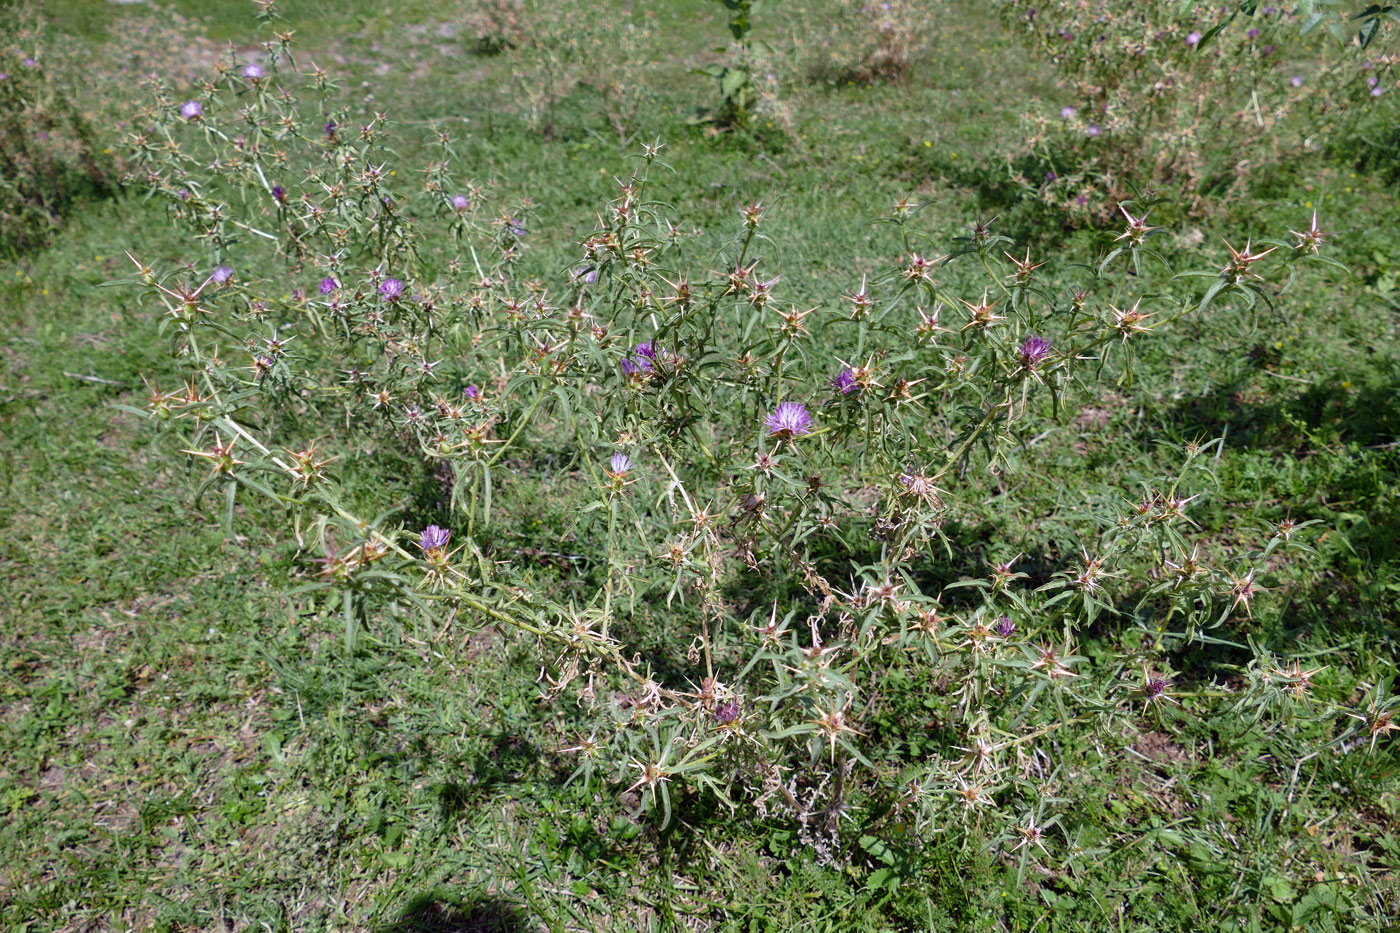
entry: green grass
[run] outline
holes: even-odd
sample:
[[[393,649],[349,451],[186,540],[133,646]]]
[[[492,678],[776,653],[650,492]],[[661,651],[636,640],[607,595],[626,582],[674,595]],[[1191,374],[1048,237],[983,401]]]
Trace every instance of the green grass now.
[[[569,786],[572,710],[541,693],[532,647],[489,629],[474,635],[381,626],[347,655],[337,625],[310,601],[279,595],[294,548],[274,517],[242,510],[227,540],[213,511],[190,501],[200,470],[174,460],[113,403],[140,404],[143,376],[162,377],[164,342],[134,290],[106,284],[130,274],[123,250],[174,263],[190,248],[155,209],[131,196],[81,210],[48,249],[0,262],[0,807],[0,923],[7,929],[730,930],[1387,929],[1400,921],[1400,767],[1393,738],[1374,751],[1313,758],[1293,782],[1291,762],[1320,736],[1252,733],[1220,719],[1147,720],[1132,750],[1087,775],[1102,788],[1102,811],[1082,815],[1085,848],[1103,850],[1069,871],[1017,880],[1016,866],[941,842],[883,849],[853,833],[843,861],[823,866],[782,820],[733,820],[712,798],[684,796],[667,831],[631,815],[638,801],[615,785]],[[1342,701],[1395,671],[1400,593],[1400,319],[1382,284],[1400,246],[1400,204],[1384,180],[1320,158],[1296,167],[1299,186],[1242,205],[1173,258],[1209,266],[1220,237],[1297,225],[1322,202],[1353,275],[1305,279],[1271,312],[1222,311],[1153,345],[1133,383],[1089,400],[1021,454],[1022,470],[983,485],[986,504],[965,517],[961,545],[982,558],[1020,552],[1046,567],[1072,547],[1073,527],[1144,478],[1173,471],[1180,456],[1157,441],[1226,436],[1219,487],[1193,513],[1220,554],[1240,546],[1260,520],[1322,519],[1316,554],[1281,568],[1263,606],[1229,633],[1327,664],[1319,689]],[[794,131],[714,136],[684,123],[711,90],[687,70],[723,41],[722,19],[706,3],[670,2],[654,11],[659,40],[644,70],[652,97],[626,141],[611,129],[587,86],[560,100],[549,134],[532,125],[512,77],[526,51],[478,57],[402,28],[446,17],[435,3],[283,3],[311,59],[343,55],[347,101],[367,112],[391,101],[395,119],[416,128],[450,121],[464,162],[540,205],[531,268],[547,274],[565,263],[639,141],[663,136],[674,172],[660,192],[717,243],[750,199],[770,203],[791,300],[833,303],[898,248],[871,220],[902,194],[918,193],[927,229],[948,235],[988,208],[1030,218],[961,166],[994,164],[1024,99],[1052,86],[976,3],[951,4],[939,47],[902,85],[817,85],[787,75]],[[515,547],[555,552],[578,504],[547,470],[519,471]],[[933,740],[918,682],[891,680],[875,730],[906,738],[886,767],[919,758]],[[78,0],[54,5],[53,23],[109,56],[112,19],[165,14]],[[174,3],[219,42],[252,43],[245,5]],[[1224,677],[1243,654],[1217,645],[1175,659],[1186,678]],[[810,10],[777,6],[759,28],[799,36]],[[353,468],[412,497],[415,480],[366,460]],[[1089,761],[1095,737],[1067,734],[1059,755]],[[1084,653],[1112,653],[1117,632],[1091,634]],[[538,578],[567,586],[568,570],[541,560]]]

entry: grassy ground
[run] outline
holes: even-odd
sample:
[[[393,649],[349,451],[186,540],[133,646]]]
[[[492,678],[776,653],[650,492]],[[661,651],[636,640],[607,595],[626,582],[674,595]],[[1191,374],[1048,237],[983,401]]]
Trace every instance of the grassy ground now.
[[[1285,740],[1202,721],[1144,733],[1105,782],[1094,836],[1106,854],[1075,873],[1018,884],[1015,871],[990,858],[969,863],[933,842],[918,874],[870,885],[872,859],[822,866],[784,824],[734,823],[705,799],[685,801],[679,827],[660,833],[629,818],[631,800],[567,785],[566,712],[540,696],[531,651],[489,630],[467,639],[448,631],[387,633],[347,656],[334,620],[276,592],[291,549],[273,521],[244,512],[233,541],[190,498],[191,470],[165,456],[113,403],[140,404],[143,375],[160,376],[161,337],[133,291],[105,284],[127,273],[122,250],[174,262],[186,247],[152,207],[130,198],[84,208],[47,249],[0,262],[0,643],[0,920],[7,929],[369,929],[378,931],[576,929],[1205,929],[1380,929],[1400,921],[1400,768],[1393,740],[1372,753],[1316,758],[1292,785]],[[678,0],[636,13],[656,30],[637,67],[646,94],[621,134],[592,86],[574,85],[542,113],[512,76],[531,66],[525,50],[480,56],[435,3],[301,2],[284,5],[307,57],[341,69],[347,99],[415,126],[451,124],[464,160],[540,206],[533,263],[547,271],[567,258],[638,141],[662,136],[675,171],[660,192],[714,236],[731,228],[745,200],[772,202],[793,300],[833,301],[894,248],[868,222],[904,193],[928,202],[927,225],[943,233],[996,209],[1016,237],[1071,238],[963,167],[994,165],[1025,99],[1053,88],[977,3],[951,3],[940,17],[940,40],[900,84],[828,82],[799,69],[782,77],[784,108],[752,137],[709,134],[684,122],[711,90],[689,67],[711,60],[725,30],[717,5]],[[1227,551],[1253,519],[1323,519],[1317,554],[1282,571],[1266,606],[1235,637],[1312,653],[1330,667],[1322,686],[1343,698],[1394,672],[1400,592],[1400,336],[1393,294],[1400,206],[1384,179],[1321,160],[1296,167],[1296,184],[1238,206],[1172,250],[1187,265],[1223,237],[1298,226],[1321,203],[1354,274],[1305,280],[1271,313],[1227,312],[1155,344],[1135,383],[1091,400],[1025,453],[1028,469],[988,492],[977,547],[1049,554],[1063,535],[1039,517],[1106,486],[1130,495],[1138,478],[1171,471],[1176,455],[1151,439],[1227,436],[1220,486],[1193,515]],[[53,24],[115,61],[114,22],[170,21],[147,7],[79,0],[54,6]],[[553,550],[572,509],[543,476],[518,518],[520,547]],[[250,45],[255,35],[243,4],[172,3],[215,43]],[[800,42],[813,11],[778,5],[760,24],[777,43]],[[1206,671],[1239,658],[1218,647],[1188,660]],[[919,685],[893,682],[884,689],[917,707]],[[1209,797],[1209,808],[1184,807],[1182,786]]]

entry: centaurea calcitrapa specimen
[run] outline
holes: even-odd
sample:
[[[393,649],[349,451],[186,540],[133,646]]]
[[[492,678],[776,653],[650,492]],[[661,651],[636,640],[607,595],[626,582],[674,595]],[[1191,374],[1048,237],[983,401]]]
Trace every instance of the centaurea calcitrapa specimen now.
[[[739,222],[719,256],[679,235],[684,219],[655,198],[654,146],[618,184],[574,262],[547,286],[520,271],[527,205],[498,205],[456,165],[449,140],[426,173],[394,168],[390,116],[379,113],[355,131],[320,132],[327,104],[295,100],[280,38],[256,81],[240,80],[237,60],[222,65],[200,123],[184,120],[176,96],[156,86],[151,125],[132,140],[147,183],[190,232],[188,265],[156,268],[133,256],[136,286],[171,334],[184,385],[153,394],[142,414],[173,437],[172,452],[210,464],[198,473],[232,530],[240,496],[276,503],[305,559],[294,572],[344,617],[347,641],[366,627],[396,625],[407,610],[460,626],[497,626],[536,650],[547,688],[586,718],[578,778],[636,787],[664,822],[677,787],[714,791],[742,812],[791,817],[822,852],[864,819],[854,802],[882,794],[901,801],[913,832],[950,831],[973,847],[1016,835],[1030,811],[1041,829],[1095,801],[1090,787],[1048,786],[1056,746],[1054,730],[1082,721],[1127,742],[1144,714],[1170,729],[1175,703],[1144,704],[1141,665],[1167,670],[1165,654],[1213,628],[1243,620],[1242,579],[1258,613],[1279,549],[1307,546],[1299,524],[1225,560],[1202,541],[1191,510],[1210,488],[1218,441],[1185,445],[1179,476],[1158,478],[1102,524],[1060,516],[1081,535],[1068,562],[1032,576],[1020,555],[955,552],[941,541],[946,517],[981,490],[976,476],[1014,471],[1022,441],[1046,430],[1050,413],[1100,378],[1124,371],[1154,333],[1266,294],[1299,263],[1324,260],[1321,234],[1250,260],[1250,276],[1230,276],[1211,258],[1204,297],[1188,278],[1135,269],[1138,246],[1126,240],[1108,257],[1043,256],[1026,275],[1027,253],[981,220],[967,237],[938,244],[906,206],[885,219],[898,242],[883,270],[834,287],[798,328],[750,298],[778,277],[768,245],[781,210]],[[543,589],[488,543],[500,537],[506,470],[546,469],[531,451],[543,440],[573,450],[573,465],[555,479],[591,504],[578,510],[568,546],[599,567],[596,591]],[[390,492],[353,483],[318,453],[314,471],[290,453],[324,441],[417,456],[451,488],[433,526],[399,524]],[[898,779],[870,765],[891,738],[868,722],[879,711],[881,680],[899,671],[930,685],[933,711],[974,755],[934,752]],[[1133,652],[1079,655],[1079,633],[1139,599],[1156,622]],[[263,197],[266,154],[284,146],[313,170],[283,206]],[[687,648],[656,669],[626,641],[634,620],[682,629]],[[730,595],[790,579],[793,594],[741,609]],[[921,568],[950,552],[964,579],[941,587]],[[208,287],[188,270],[219,263],[241,270],[227,286]],[[1049,829],[1022,852],[1050,862],[1064,853]],[[962,306],[978,326],[938,326],[936,309]],[[448,262],[428,263],[418,251],[427,242],[462,247]],[[468,211],[447,210],[449,192],[474,192]],[[295,301],[281,297],[320,277],[323,286]],[[1036,809],[1042,796],[1060,801],[1061,817]],[[1222,697],[1195,689],[1189,702],[1209,705]],[[287,269],[259,250],[273,239]],[[1144,306],[1131,327],[1116,309]],[[833,385],[830,359],[849,360]],[[1187,690],[1157,693],[1186,703]]]
[[[1105,221],[1132,191],[1171,191],[1175,205],[1199,216],[1218,211],[1276,165],[1295,160],[1321,132],[1335,145],[1368,137],[1370,125],[1393,125],[1400,105],[1376,90],[1395,81],[1400,24],[1391,5],[1369,4],[1355,10],[1179,3],[1174,0],[1140,0],[1128,10],[1110,0],[997,0],[1003,22],[1036,56],[1056,67],[1060,77],[1058,98],[1023,115],[1028,130],[1011,156],[1017,182],[1027,194],[1082,221]],[[1316,43],[1329,28],[1341,43]],[[1292,71],[1307,60],[1308,78]]]

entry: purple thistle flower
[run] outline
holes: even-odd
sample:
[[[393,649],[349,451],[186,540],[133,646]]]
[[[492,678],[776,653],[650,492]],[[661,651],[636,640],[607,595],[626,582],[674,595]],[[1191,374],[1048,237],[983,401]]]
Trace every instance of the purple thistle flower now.
[[[1089,201],[1088,195],[1082,193],[1076,197],[1077,206],[1083,207],[1087,205]]]
[[[639,356],[652,361],[656,360],[657,354],[653,344],[650,340],[646,342],[640,343],[635,347],[634,353]]]
[[[242,72],[243,77],[254,80],[261,79],[264,75],[264,71],[261,65],[254,63],[246,65]]]
[[[629,456],[625,453],[619,451],[614,453],[609,460],[610,474],[614,476],[624,476],[633,468],[633,464]]]
[[[322,126],[327,137],[333,139],[336,137],[338,126],[337,122],[332,121],[327,123]]]
[[[717,722],[721,725],[728,725],[738,720],[740,715],[740,705],[738,699],[731,699],[717,705],[714,711],[714,715]]]
[[[1086,129],[1086,134],[1091,138],[1097,138],[1101,133],[1101,129],[1099,125],[1095,124],[1090,124]]]
[[[1002,615],[993,628],[994,633],[1003,638],[1009,637],[1016,631],[1016,623],[1008,616]]]
[[[1259,36],[1260,32],[1257,28],[1252,28],[1247,31],[1247,38],[1251,40],[1255,39]]]
[[[524,222],[518,218],[512,217],[507,221],[506,228],[513,237],[520,238],[526,235],[527,228]]]
[[[1060,114],[1062,118],[1067,120],[1073,118],[1076,112],[1075,107],[1067,105],[1061,108]]]
[[[1371,93],[1371,97],[1377,98],[1381,96],[1384,91],[1384,88],[1378,84],[1378,85],[1372,88]]]
[[[466,195],[458,194],[451,197],[450,202],[453,209],[459,212],[466,211],[470,206],[470,200]]]
[[[1053,182],[1057,179],[1057,174],[1053,171],[1048,171],[1045,176],[1045,183],[1049,184]]]
[[[451,532],[436,525],[430,525],[419,534],[419,547],[426,552],[445,547],[450,540]]]
[[[285,188],[279,184],[274,184],[271,190],[272,197],[279,203],[285,203],[287,199],[287,192]]]
[[[187,119],[193,120],[202,114],[202,104],[198,101],[190,99],[183,103],[180,107],[180,113]]]
[[[211,280],[218,284],[224,284],[231,280],[234,274],[232,267],[225,265],[220,265],[214,269],[210,276]]]
[[[480,397],[480,390],[476,385],[473,384],[466,386],[463,392],[464,397],[471,399],[476,399]]]
[[[329,276],[322,279],[318,285],[318,290],[321,295],[329,295],[339,288],[339,282],[334,278]]]
[[[574,275],[574,280],[586,284],[590,284],[597,281],[597,269],[592,267],[577,271]]]
[[[631,376],[651,369],[650,361],[644,359],[639,362],[634,360],[629,357],[624,357],[619,364],[625,375]]]
[[[1262,56],[1268,56],[1272,55],[1275,50],[1273,45],[1265,45],[1262,50]]]
[[[402,280],[395,278],[387,278],[379,285],[379,290],[384,300],[391,302],[397,301],[402,296],[404,289],[404,284]]]
[[[848,395],[856,391],[859,387],[855,379],[851,368],[848,367],[842,370],[835,378],[831,380],[831,385],[843,395]]]
[[[1304,82],[1301,76],[1295,75],[1290,78],[1290,83],[1292,87],[1297,88],[1302,86]]]
[[[765,419],[764,424],[769,430],[769,434],[780,439],[787,439],[811,433],[812,417],[803,404],[796,402],[783,402]]]
[[[1073,33],[1063,29],[1059,31],[1059,35],[1062,40],[1069,41],[1073,39]]]
[[[8,73],[0,72],[0,81],[5,81],[9,79]]]
[[[26,57],[22,63],[25,67],[30,68],[37,67],[37,62],[35,59]]]
[[[1048,355],[1051,349],[1051,341],[1031,333],[1017,352],[1025,369],[1031,369]]]
[[[1195,46],[1201,41],[1202,37],[1200,33],[1195,31],[1188,34],[1185,41],[1188,45]]]
[[[1171,685],[1169,680],[1162,678],[1151,678],[1146,683],[1144,687],[1144,693],[1150,698],[1156,698],[1162,696]]]

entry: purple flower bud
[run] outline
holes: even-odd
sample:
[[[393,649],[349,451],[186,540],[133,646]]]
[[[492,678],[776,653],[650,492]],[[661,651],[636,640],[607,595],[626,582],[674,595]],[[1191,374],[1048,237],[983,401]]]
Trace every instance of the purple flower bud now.
[[[812,419],[810,414],[802,403],[794,402],[783,402],[765,419],[764,424],[768,429],[770,436],[786,439],[811,433]]]
[[[633,467],[632,462],[627,454],[619,451],[614,453],[611,457],[609,463],[610,469],[610,473],[615,476],[625,476]]]
[[[1061,109],[1060,114],[1062,118],[1067,120],[1073,118],[1076,112],[1075,107],[1066,105]]]
[[[419,534],[419,547],[426,552],[445,547],[450,540],[451,532],[436,525],[430,525]]]
[[[231,280],[234,274],[232,267],[225,265],[220,265],[213,270],[210,277],[216,284],[224,284]]]
[[[1195,46],[1201,41],[1202,37],[1200,33],[1195,31],[1188,34],[1185,40],[1188,45]]]
[[[1082,193],[1076,197],[1076,204],[1081,207],[1087,206],[1089,199],[1087,195]]]
[[[1003,638],[1010,637],[1016,630],[1016,623],[1008,616],[1002,615],[993,628],[994,633]]]
[[[187,119],[193,120],[202,114],[202,105],[199,101],[193,100],[188,100],[180,106],[180,113]]]
[[[856,391],[859,387],[854,377],[852,370],[849,367],[842,370],[835,378],[831,380],[831,385],[843,395],[848,395]]]
[[[1017,352],[1025,369],[1031,369],[1048,355],[1051,349],[1051,341],[1032,333],[1026,339]]]
[[[382,296],[385,301],[393,302],[399,300],[403,293],[404,289],[404,283],[400,280],[396,278],[387,278],[379,285],[379,290]]]
[[[28,68],[32,68],[37,67],[37,60],[28,57],[23,60],[22,64]]]
[[[1367,82],[1368,86],[1373,88],[1377,86],[1379,82],[1378,78],[1374,76],[1367,77]]]
[[[1265,45],[1261,51],[1263,56],[1268,56],[1272,55],[1275,50],[1272,45]]]
[[[327,137],[333,139],[336,137],[338,126],[337,122],[331,121],[324,124],[323,128]]]
[[[1059,36],[1062,40],[1069,41],[1073,40],[1073,33],[1063,29],[1059,31]]]
[[[329,295],[339,288],[339,284],[335,278],[331,277],[325,277],[318,283],[318,290],[321,295]]]
[[[274,184],[271,190],[272,197],[279,203],[286,203],[287,197],[287,193],[285,188],[279,184]]]
[[[1045,175],[1044,180],[1046,184],[1053,183],[1057,178],[1057,174],[1053,171],[1048,171]]]
[[[466,211],[470,206],[470,200],[466,195],[459,194],[451,197],[450,202],[453,209],[459,212]]]
[[[480,390],[476,385],[473,384],[466,386],[463,392],[464,397],[471,399],[476,399],[480,397]]]
[[[261,79],[264,75],[264,71],[261,65],[254,63],[245,66],[242,72],[243,77],[253,80]]]
[[[1102,133],[1100,126],[1096,124],[1090,124],[1086,129],[1086,134],[1091,138],[1096,138]]]
[[[1255,39],[1259,36],[1260,32],[1257,28],[1252,28],[1247,31],[1247,38],[1251,40]]]
[[[1145,694],[1151,698],[1156,698],[1161,696],[1171,685],[1171,681],[1161,678],[1151,678],[1146,683],[1144,689]]]

